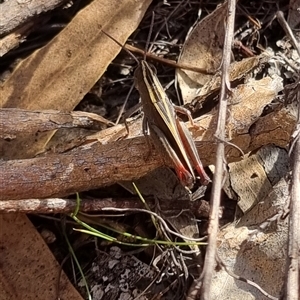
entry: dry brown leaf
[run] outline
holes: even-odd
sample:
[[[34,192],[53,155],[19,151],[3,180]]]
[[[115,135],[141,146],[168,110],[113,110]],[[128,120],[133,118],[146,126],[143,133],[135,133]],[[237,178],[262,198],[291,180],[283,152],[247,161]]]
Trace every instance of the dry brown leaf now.
[[[237,275],[252,280],[273,296],[278,298],[282,288],[287,255],[287,240],[288,218],[284,219],[280,218],[288,201],[289,195],[289,190],[288,185],[284,179],[282,179],[288,170],[288,165],[289,159],[285,150],[272,146],[262,147],[255,157],[250,157],[246,160],[253,162],[258,166],[258,162],[260,162],[259,175],[256,168],[252,168],[253,174],[251,175],[248,171],[248,176],[243,178],[234,188],[239,194],[243,201],[247,201],[248,196],[253,199],[256,204],[236,224],[232,224],[224,228],[220,232],[219,237],[220,245],[218,249],[219,254],[228,269]],[[258,290],[246,283],[235,280],[222,270],[216,273],[213,284],[214,288],[212,299],[235,299],[268,299],[261,294]],[[242,173],[247,174],[246,166],[240,174],[235,174],[232,166],[230,175],[232,183],[233,175],[236,179]],[[247,182],[247,189],[251,193],[244,193],[241,186],[242,181]],[[268,181],[269,191],[265,189],[265,181]],[[255,179],[256,175],[261,178],[260,183]]]
[[[228,120],[227,130],[229,139],[235,136],[248,132],[250,127],[261,115],[264,109],[276,96],[282,89],[282,81],[280,77],[274,75],[274,78],[266,77],[260,80],[249,80],[248,84],[241,85],[232,90],[232,97],[230,101]],[[196,140],[200,140],[198,136],[204,135],[206,140],[211,141],[215,132],[216,124],[216,113],[215,111],[211,114],[204,115],[199,118],[201,121],[201,126],[205,128],[205,132],[191,128],[193,135]]]
[[[222,51],[225,32],[224,25],[226,21],[227,9],[227,2],[225,2],[209,15],[203,19],[196,25],[187,38],[178,62],[183,63],[190,64],[196,67],[204,68],[210,72],[214,72],[215,76],[186,70],[178,69],[176,71],[177,78],[184,103],[187,104],[193,102],[192,106],[200,106],[206,96],[219,88],[221,83],[221,72],[219,71],[222,60]],[[230,81],[234,81],[240,79],[258,66],[261,56],[245,58],[242,61],[234,62],[230,65],[229,72]]]
[[[92,87],[105,71],[108,65],[120,50],[119,46],[102,32],[102,28],[121,43],[125,42],[128,37],[138,25],[150,1],[137,2],[132,0],[118,1],[96,0],[78,13],[66,28],[57,35],[51,42],[41,49],[35,52],[29,57],[19,64],[2,88],[3,107],[14,107],[30,109],[49,109],[72,110]]]
[[[258,66],[260,60],[259,57],[249,57],[251,58],[246,58],[241,61],[235,62],[232,63],[229,68],[229,77],[230,81],[232,81],[240,79],[243,77],[257,66]],[[211,93],[217,89],[219,89],[221,85],[221,72],[217,72],[210,81],[209,81],[199,90],[198,97],[202,97]],[[196,97],[195,102],[197,99]]]
[[[73,109],[101,76],[111,61],[120,50],[119,46],[101,31],[103,29],[123,44],[138,25],[151,1],[150,0],[137,2],[133,0],[120,1],[102,0],[97,0],[92,2],[77,14],[68,26],[48,44],[20,63],[1,88],[2,107],[11,108],[15,107],[33,110],[52,109],[65,110],[69,111]],[[39,135],[38,139],[33,135],[28,135],[21,139],[8,144],[4,141],[0,145],[3,150],[3,154],[6,159],[34,157],[37,153],[43,152],[51,136],[48,132]]]
[[[24,214],[2,214],[0,217],[0,263],[1,267],[0,274],[0,285],[3,285],[5,293],[12,296],[9,298],[0,298],[3,299],[25,299],[29,300],[38,299],[50,300],[57,299],[57,283],[60,267],[42,238]],[[73,286],[69,282],[64,272],[62,271],[60,281],[60,299],[65,300],[71,299],[78,300],[82,300],[82,298]],[[1,295],[3,291],[1,288]]]
[[[198,238],[199,236],[199,231],[198,222],[196,218],[191,211],[184,211],[178,215],[174,218],[170,218],[168,221],[176,231],[188,239],[183,239],[187,242],[191,242],[188,238]],[[197,253],[197,255],[200,254],[200,250],[198,245],[189,245],[189,248]]]
[[[282,79],[278,76],[274,76],[273,78],[268,77],[258,80],[250,79],[246,84],[238,86],[237,88],[232,91],[232,99],[231,104],[229,108],[231,114],[235,115],[234,121],[230,118],[229,118],[232,123],[230,126],[230,129],[235,130],[239,134],[243,133],[248,132],[250,126],[256,121],[258,116],[262,116],[261,115],[264,109],[271,99],[276,97],[279,92],[283,89]],[[245,124],[248,124],[249,126],[245,128]]]
[[[231,185],[233,189],[239,197],[238,204],[243,213],[247,212],[250,208],[254,206],[258,200],[264,198],[270,191],[272,187],[263,168],[257,159],[255,155],[254,155],[246,159],[244,159],[239,162],[229,164],[229,169]]]
[[[266,146],[261,149],[255,154],[239,162],[231,163],[229,165],[229,170],[231,186],[234,191],[237,195],[239,199],[238,204],[244,214],[248,211],[261,199],[267,196],[270,192],[272,188],[288,171],[288,158],[286,152],[282,149],[271,146]],[[274,168],[275,164],[277,168]]]
[[[215,72],[220,66],[222,58],[222,52],[224,37],[224,29],[225,19],[227,12],[227,1],[199,22],[192,30],[185,43],[180,57],[178,62],[192,65],[196,67],[203,68],[211,72]],[[214,75],[203,74],[190,71],[177,69],[176,74],[183,98],[185,103],[189,103],[198,95],[199,89],[209,81]]]

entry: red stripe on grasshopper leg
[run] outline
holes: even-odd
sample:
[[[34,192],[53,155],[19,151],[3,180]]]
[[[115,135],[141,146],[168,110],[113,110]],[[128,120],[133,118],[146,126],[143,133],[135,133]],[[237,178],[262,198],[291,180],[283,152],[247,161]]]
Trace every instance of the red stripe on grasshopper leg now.
[[[177,128],[179,133],[186,152],[187,152],[190,159],[194,168],[196,169],[199,176],[200,176],[200,180],[203,185],[208,185],[211,181],[209,177],[206,173],[201,162],[200,158],[191,134],[186,126],[184,122],[182,122],[177,118],[176,117],[176,122]]]
[[[191,174],[186,168],[180,160],[178,156],[161,130],[154,124],[149,124],[151,130],[155,131],[154,132],[152,139],[155,137],[158,137],[160,144],[161,145],[162,145],[168,156],[168,159],[172,161],[175,171],[181,183],[185,186],[189,188],[192,188],[194,184],[195,180],[194,174]]]

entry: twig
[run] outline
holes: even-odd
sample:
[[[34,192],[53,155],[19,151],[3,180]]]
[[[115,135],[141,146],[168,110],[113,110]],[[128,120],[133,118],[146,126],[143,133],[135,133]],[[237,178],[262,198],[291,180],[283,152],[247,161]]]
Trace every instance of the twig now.
[[[105,145],[101,145],[96,142],[88,143],[72,150],[64,154],[55,154],[47,156],[28,159],[0,161],[0,177],[6,180],[0,180],[0,200],[13,199],[64,197],[74,193],[110,185],[119,181],[125,180],[134,180],[147,174],[156,168],[163,164],[159,155],[154,148],[152,152],[152,161],[147,163],[145,156],[148,146],[143,137],[139,137],[134,139],[123,140],[114,144],[118,146],[118,151],[116,152],[112,143]]]
[[[145,51],[135,47],[129,44],[125,44],[124,48],[130,51],[143,56],[145,55],[147,59],[153,60],[169,66],[175,68],[179,68],[192,71],[201,73],[206,74],[215,74],[216,71],[210,71],[204,68],[201,68],[186,64],[182,63],[179,63],[173,60],[165,59],[148,52],[146,54]]]
[[[223,52],[222,75],[222,79],[220,96],[218,120],[216,135],[218,137],[218,141],[216,157],[216,166],[211,195],[211,209],[209,226],[208,231],[209,234],[208,239],[208,244],[206,252],[203,271],[198,281],[194,286],[195,290],[189,294],[190,299],[194,299],[201,287],[201,299],[206,300],[211,298],[211,290],[212,286],[211,284],[216,258],[216,245],[219,222],[218,218],[219,213],[220,199],[223,179],[225,155],[225,144],[221,141],[225,140],[225,131],[227,108],[227,103],[228,93],[230,89],[229,74],[229,69],[231,53],[231,47],[233,40],[234,28],[234,24],[236,4],[235,0],[228,0],[228,13],[227,26],[225,30],[225,36]],[[203,280],[201,286],[201,278]]]
[[[299,274],[300,268],[299,264],[300,264],[299,256],[300,250],[300,236],[299,232],[300,220],[300,154],[300,80],[297,86],[298,114],[298,123],[295,131],[293,136],[294,140],[291,146],[292,168],[292,179],[290,207],[289,234],[289,265],[287,269],[286,295],[285,299],[293,300],[297,300],[299,296],[299,282],[300,278]]]
[[[290,40],[294,47],[297,51],[299,56],[300,56],[300,45],[297,41],[290,27],[286,21],[285,19],[282,11],[278,11],[276,14],[278,21],[284,30],[286,34],[290,39]]]
[[[45,199],[33,199],[11,200],[6,200],[0,201],[0,214],[9,213],[27,213],[42,214],[65,213],[70,213],[74,211],[77,205],[75,199],[51,198]],[[145,208],[144,204],[136,197],[131,197],[129,198],[109,198],[81,199],[79,208],[81,212],[101,212],[103,208],[108,207],[133,209],[136,208]],[[175,201],[171,202],[162,200],[159,205],[161,210],[168,215],[175,215],[185,210],[191,211],[196,217],[208,218],[208,205],[205,200],[193,201]],[[152,211],[156,208],[158,202],[151,198],[146,201]]]
[[[70,112],[64,112],[56,110],[29,110],[14,108],[0,108],[0,127],[1,137],[7,135],[11,135],[11,136],[19,134],[24,136],[24,134],[30,133],[34,134],[38,132],[42,132],[65,128],[79,128],[100,129],[103,124],[110,125],[114,125],[113,123],[99,115],[92,113],[76,111]]]
[[[74,211],[77,205],[76,200],[72,199],[54,198],[50,198],[46,199],[34,199],[12,200],[0,201],[0,213],[33,213],[37,214],[42,213],[42,214],[55,213],[69,213]],[[144,206],[140,200],[132,198],[123,198],[119,199],[107,198],[100,199],[81,199],[80,204],[80,211],[84,212],[97,211],[101,211],[104,207],[133,208],[143,208]],[[149,205],[152,207],[154,205]]]

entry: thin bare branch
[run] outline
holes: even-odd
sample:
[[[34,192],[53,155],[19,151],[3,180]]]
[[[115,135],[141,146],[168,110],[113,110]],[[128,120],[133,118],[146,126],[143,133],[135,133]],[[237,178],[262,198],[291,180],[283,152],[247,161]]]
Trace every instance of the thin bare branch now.
[[[294,35],[290,27],[286,21],[285,19],[282,11],[278,11],[276,15],[278,21],[284,30],[285,32],[288,36],[295,49],[296,49],[300,57],[300,45]]]
[[[0,213],[33,213],[37,214],[60,213],[70,213],[74,211],[77,205],[76,200],[74,199],[52,198],[45,199],[34,199],[8,200],[0,201]],[[108,207],[132,209],[137,208],[145,208],[144,204],[137,198],[131,197],[133,198],[103,198],[87,199],[83,198],[81,199],[79,208],[81,212],[99,212],[104,208]],[[160,201],[160,209],[166,214],[170,214],[175,215],[180,213],[184,210],[190,210],[195,216],[200,217],[207,218],[208,216],[207,202],[203,199],[198,201]],[[147,199],[147,203],[151,210],[155,209],[157,205],[157,201],[154,199]]]
[[[218,141],[216,157],[216,166],[211,197],[211,211],[208,231],[209,235],[203,271],[201,276],[203,279],[201,290],[201,299],[206,300],[210,299],[211,293],[211,283],[216,261],[217,241],[217,235],[219,224],[219,213],[220,201],[223,179],[225,168],[225,145],[222,141],[226,139],[225,129],[226,127],[227,102],[230,90],[229,75],[229,69],[231,54],[231,46],[233,42],[234,25],[236,5],[236,0],[228,0],[228,15],[227,24],[225,32],[225,36],[223,52],[222,75],[222,79],[219,106],[219,111],[216,135],[218,137]]]
[[[299,267],[300,261],[299,257],[300,253],[300,236],[299,232],[300,222],[300,156],[300,81],[297,86],[298,90],[297,92],[298,106],[298,123],[294,135],[294,141],[291,148],[292,152],[291,154],[292,158],[292,171],[291,192],[290,209],[289,232],[289,265],[287,269],[286,296],[285,298],[291,300],[297,300],[299,296],[300,289],[299,285],[300,275],[299,277],[300,265]]]

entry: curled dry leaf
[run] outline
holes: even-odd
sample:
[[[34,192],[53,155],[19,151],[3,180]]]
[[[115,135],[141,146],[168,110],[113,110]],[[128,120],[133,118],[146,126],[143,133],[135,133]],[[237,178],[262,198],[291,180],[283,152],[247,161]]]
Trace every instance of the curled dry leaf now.
[[[185,43],[178,61],[181,63],[185,63],[201,68],[205,69],[210,72],[215,72],[220,66],[222,58],[222,51],[225,31],[224,27],[227,10],[227,2],[226,2],[220,6],[213,12],[200,21],[192,30]],[[176,74],[183,98],[185,103],[189,103],[198,95],[198,91],[214,76],[212,75],[199,73],[191,71],[176,69]]]
[[[230,172],[230,179],[232,187],[238,195],[239,199],[238,204],[243,213],[247,211],[255,204],[257,200],[262,198],[266,196],[272,188],[271,184],[268,180],[263,168],[257,159],[255,155],[248,158],[235,163],[229,164]]]
[[[234,120],[229,117],[230,121],[229,129],[233,130],[240,134],[247,132],[252,124],[261,116],[266,106],[271,103],[271,101],[275,99],[278,94],[283,88],[283,83],[281,77],[277,76],[272,77],[265,77],[260,80],[256,80],[252,79],[245,84],[239,86],[232,91],[232,100],[229,107],[230,113],[236,116]],[[246,126],[244,125],[249,124]],[[230,131],[229,134],[230,137]]]
[[[203,104],[206,100],[207,96],[211,94],[220,88],[221,82],[221,71],[218,71],[202,88],[197,91],[197,96],[192,101],[189,107],[191,111],[196,111],[202,108]],[[260,56],[254,57],[246,58],[241,61],[232,63],[229,68],[229,77],[230,81],[238,80],[244,77],[255,68],[259,65],[260,61]]]
[[[227,1],[209,15],[200,21],[194,28],[188,36],[183,48],[181,55],[177,62],[189,64],[206,69],[210,73],[215,73],[214,75],[206,74],[185,70],[177,69],[176,74],[184,104],[188,104],[192,102],[193,110],[200,108],[205,100],[205,97],[219,88],[221,83],[221,75],[220,68],[222,60],[222,51],[225,32],[224,25],[226,21],[227,9]],[[230,65],[229,72],[230,81],[234,81],[242,78],[258,66],[262,58],[259,56],[242,59],[242,61],[234,62]]]
[[[274,78],[266,77],[259,80],[248,80],[247,84],[241,85],[232,90],[232,97],[230,101],[227,129],[227,133],[229,140],[242,134],[249,132],[250,127],[260,118],[265,107],[271,103],[277,95],[283,88],[281,78],[278,76],[274,76]],[[206,130],[205,131],[196,129],[191,127],[190,128],[196,141],[212,141],[215,133],[217,118],[217,112],[214,111],[210,114],[199,117],[199,125]]]

